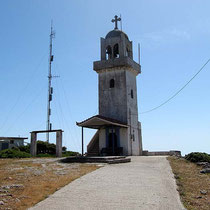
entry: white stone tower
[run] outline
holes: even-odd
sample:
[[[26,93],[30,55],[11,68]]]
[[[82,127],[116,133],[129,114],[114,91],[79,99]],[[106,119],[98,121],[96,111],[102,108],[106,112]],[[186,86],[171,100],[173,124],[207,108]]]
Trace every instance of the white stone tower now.
[[[133,56],[132,43],[124,32],[118,29],[117,22],[121,20],[115,15],[115,19],[111,21],[115,23],[115,28],[107,34],[105,38],[101,38],[101,61],[94,61],[93,69],[98,73],[99,87],[99,115],[93,117],[83,122],[80,126],[91,127],[90,123],[99,125],[97,126],[98,131],[90,143],[92,144],[98,140],[99,154],[120,155],[118,154],[129,155],[142,155],[141,125],[138,121],[137,90],[136,81],[136,77],[141,71],[140,65],[133,60]],[[106,124],[103,120],[107,120]]]

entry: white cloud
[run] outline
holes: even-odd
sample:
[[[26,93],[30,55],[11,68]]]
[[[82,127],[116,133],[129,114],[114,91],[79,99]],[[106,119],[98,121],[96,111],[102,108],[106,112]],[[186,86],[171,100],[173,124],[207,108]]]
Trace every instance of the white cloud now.
[[[187,40],[189,40],[191,37],[188,31],[184,30],[179,30],[176,28],[174,28],[170,31],[168,31],[168,34],[172,36],[171,37],[182,39]]]
[[[183,30],[176,28],[172,28],[166,30],[154,32],[146,33],[141,36],[141,40],[144,44],[154,47],[152,48],[157,47],[164,44],[169,44],[170,42],[181,41],[187,41],[191,39],[191,35],[190,34],[188,31],[183,29]]]

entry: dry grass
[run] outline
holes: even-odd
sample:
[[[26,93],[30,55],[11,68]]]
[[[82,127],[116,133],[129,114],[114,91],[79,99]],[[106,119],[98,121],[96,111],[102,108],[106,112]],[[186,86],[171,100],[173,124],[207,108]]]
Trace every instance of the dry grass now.
[[[200,173],[201,167],[195,164],[185,160],[186,159],[172,157],[168,157],[171,166],[177,182],[178,188],[179,194],[180,192],[181,199],[185,207],[190,210],[210,210],[210,175]],[[205,195],[201,194],[200,190],[206,190],[207,194]]]
[[[36,159],[35,161],[30,159],[26,161],[24,160],[10,160],[6,159],[4,160],[0,159],[0,201],[4,201],[4,205],[0,205],[0,209],[26,209],[32,206],[40,201],[44,199],[57,190],[74,180],[100,167],[92,164],[62,164],[54,161],[56,159],[52,159],[53,161],[49,161],[49,159],[41,159]],[[2,186],[12,186],[12,184],[20,184],[24,186],[22,186],[6,189]]]

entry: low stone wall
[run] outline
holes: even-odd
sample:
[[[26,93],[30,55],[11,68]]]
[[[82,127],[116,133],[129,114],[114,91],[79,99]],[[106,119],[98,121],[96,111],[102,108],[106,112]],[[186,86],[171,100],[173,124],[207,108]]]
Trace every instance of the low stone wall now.
[[[142,153],[143,156],[173,156],[173,155],[177,156],[181,156],[181,151],[172,150],[168,151],[155,151],[149,152],[148,150],[144,150]]]

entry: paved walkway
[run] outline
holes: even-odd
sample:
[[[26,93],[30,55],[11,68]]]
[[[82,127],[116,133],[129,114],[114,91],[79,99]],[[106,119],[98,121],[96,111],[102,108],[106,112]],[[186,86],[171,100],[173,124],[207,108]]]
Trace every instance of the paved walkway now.
[[[99,209],[105,209],[109,210],[116,209],[128,209],[132,210],[136,209],[147,210],[175,210],[184,209],[180,201],[171,169],[168,162],[165,157],[159,157],[132,157],[132,162],[122,164],[108,165],[86,175],[72,182],[32,208],[32,210],[49,209],[69,209],[73,210],[84,209],[92,210]]]

